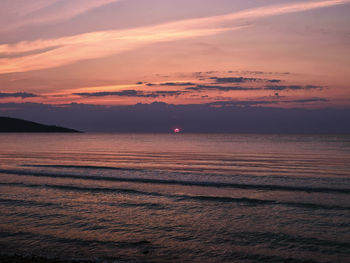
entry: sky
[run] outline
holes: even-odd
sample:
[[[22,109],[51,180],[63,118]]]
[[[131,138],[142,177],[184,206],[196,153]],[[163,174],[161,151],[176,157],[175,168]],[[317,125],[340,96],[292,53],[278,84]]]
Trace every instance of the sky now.
[[[0,0],[0,115],[18,117],[92,131],[164,131],[177,125],[192,131],[221,131],[259,132],[263,131],[350,132],[350,127],[344,124],[350,111],[350,0],[122,0]],[[205,111],[210,118],[202,118]],[[287,119],[295,120],[287,125]]]

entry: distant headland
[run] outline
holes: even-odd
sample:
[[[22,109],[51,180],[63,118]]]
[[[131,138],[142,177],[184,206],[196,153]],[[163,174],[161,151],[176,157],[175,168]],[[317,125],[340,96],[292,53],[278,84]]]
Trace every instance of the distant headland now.
[[[0,117],[0,132],[15,132],[42,133],[78,133],[82,131],[75,130],[71,129],[57,126],[46,125],[33,122],[25,120],[7,117]]]

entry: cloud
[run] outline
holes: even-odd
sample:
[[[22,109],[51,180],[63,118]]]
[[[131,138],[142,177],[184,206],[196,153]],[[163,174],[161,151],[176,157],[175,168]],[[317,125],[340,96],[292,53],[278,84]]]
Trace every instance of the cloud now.
[[[172,96],[177,96],[181,95],[187,91],[160,91],[146,92],[134,90],[122,90],[124,91],[106,92],[108,91],[102,92],[91,92],[73,93],[73,95],[76,95],[86,97],[102,97],[111,96],[130,97],[153,98]]]
[[[321,102],[329,102],[329,100],[324,98],[309,98],[307,99],[301,99],[297,100],[285,101],[283,102],[290,103],[306,103]]]
[[[245,10],[235,13],[207,18],[203,18],[202,21],[207,21],[213,23],[220,22],[224,22],[230,20],[239,20],[253,18],[259,18],[291,13],[307,11],[309,10],[328,7],[339,5],[346,4],[350,2],[349,0],[328,0],[326,1],[300,2],[289,4],[285,4],[261,7],[248,10]]]
[[[215,80],[217,84],[218,83],[239,83],[248,82],[257,81],[257,79],[256,78],[252,78],[236,77],[226,77],[222,78],[218,77],[212,77],[209,79]]]
[[[155,26],[133,29],[109,31],[104,31],[89,33],[68,37],[46,40],[41,40],[26,42],[22,42],[12,45],[0,45],[0,52],[16,58],[6,58],[0,59],[0,74],[15,72],[23,72],[43,69],[61,66],[83,60],[101,58],[109,55],[116,54],[135,49],[145,45],[165,41],[170,41],[208,35],[216,34],[227,31],[242,28],[240,27],[231,28],[199,29],[187,30],[183,28],[176,28],[176,24]],[[36,50],[51,48],[59,46],[60,47],[41,54],[34,54],[23,57],[15,57],[22,54]]]
[[[152,92],[152,94],[154,94],[165,97],[166,96],[178,96],[183,94],[187,92],[185,91],[155,91],[157,92]]]
[[[288,72],[274,72],[268,71],[270,72],[260,71],[251,71],[248,70],[244,71],[229,71],[229,73],[239,73],[243,74],[258,75],[288,75],[292,73]]]
[[[226,92],[231,91],[246,91],[261,90],[262,88],[245,87],[237,86],[230,87],[226,86],[221,86],[203,85],[198,85],[194,87],[189,87],[185,89],[187,90],[198,91],[209,90],[226,91]]]
[[[195,85],[197,86],[185,88],[187,89],[185,90],[200,91],[206,90],[229,91],[260,91],[264,90],[279,91],[286,91],[290,90],[294,91],[303,90],[309,91],[310,90],[322,90],[323,88],[322,86],[306,85],[307,86],[295,85],[274,86],[258,87],[252,87],[232,86],[210,85]],[[219,83],[225,84],[230,83],[241,83],[247,81],[245,80],[250,81],[249,78],[243,78],[239,77],[241,78],[219,78]],[[216,77],[212,79],[218,79]],[[253,81],[255,80],[254,78]]]
[[[125,90],[121,91],[111,92],[106,91],[102,92],[91,92],[73,93],[73,95],[75,95],[87,97],[96,97],[115,96],[119,96],[134,97],[138,97],[143,95],[143,92],[135,91],[137,90]]]
[[[253,75],[279,75],[283,76],[292,74],[289,72],[279,72],[263,71],[241,70],[228,70],[224,71],[216,71],[198,72],[192,72],[192,75],[198,77],[204,77],[204,75],[211,75],[215,73],[231,74],[235,73],[234,74]],[[272,79],[271,82],[275,82],[276,81]],[[278,82],[280,81],[278,80],[277,80]]]
[[[273,83],[278,83],[282,81],[278,79],[269,79],[265,81]]]
[[[31,55],[40,54],[51,51],[52,50],[59,48],[59,46],[51,46],[53,47],[49,47],[41,49],[36,49],[22,52],[12,53],[0,53],[0,59],[6,58],[9,59],[14,58],[18,58],[27,56]]]
[[[33,0],[22,1],[12,0],[8,4],[4,6],[0,12],[0,16],[3,12],[7,12],[16,18],[14,21],[7,24],[3,23],[0,32],[14,30],[20,27],[54,23],[67,20],[100,7],[111,3],[121,1],[119,0],[47,0],[43,1]]]
[[[0,53],[7,53],[11,55],[59,46],[59,48],[40,54],[34,54],[18,58],[6,58],[0,59],[0,73],[23,72],[43,69],[61,66],[83,60],[100,58],[138,48],[146,45],[164,41],[171,41],[197,37],[213,35],[232,30],[237,30],[244,27],[236,25],[243,21],[248,22],[253,20],[271,16],[304,11],[320,8],[349,3],[350,0],[327,0],[329,1],[306,2],[302,2],[290,4],[266,6],[223,15],[201,18],[189,19],[163,24],[132,29],[103,31],[88,33],[72,36],[46,40],[26,41],[10,45],[6,44],[0,45]],[[83,5],[78,13],[85,12],[89,9],[83,7],[95,8],[100,3],[108,3],[109,1],[91,1],[91,5]],[[77,14],[77,11],[73,11],[67,15],[59,16],[55,19],[67,18]],[[231,24],[237,22],[235,26]]]
[[[254,82],[265,82],[278,83],[282,81],[278,79],[268,79],[254,78],[236,77],[212,77],[209,79],[215,80],[216,83],[222,83],[220,84],[229,83],[237,83]]]
[[[196,85],[195,83],[189,82],[166,82],[164,83],[155,84],[151,83],[145,84],[148,86],[187,86]]]
[[[312,90],[316,89],[321,90],[324,88],[320,86],[307,85],[307,86],[294,85],[290,85],[288,86],[268,86],[263,89],[268,90],[278,91],[291,90]]]
[[[28,98],[39,97],[38,95],[30,93],[24,92],[8,93],[4,93],[0,92],[0,98],[21,98],[23,99]]]

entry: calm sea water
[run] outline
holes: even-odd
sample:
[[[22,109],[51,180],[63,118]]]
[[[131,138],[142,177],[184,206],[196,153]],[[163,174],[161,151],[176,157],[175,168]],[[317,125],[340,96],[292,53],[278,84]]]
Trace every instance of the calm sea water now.
[[[73,259],[85,259],[102,262],[349,262],[350,254],[350,136],[340,135],[253,135],[223,134],[219,135],[195,134],[0,134],[0,254],[38,255],[50,258]]]

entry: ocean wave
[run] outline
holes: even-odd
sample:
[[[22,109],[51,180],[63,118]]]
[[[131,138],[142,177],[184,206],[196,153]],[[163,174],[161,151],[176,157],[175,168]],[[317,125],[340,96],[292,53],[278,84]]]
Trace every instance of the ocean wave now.
[[[31,232],[21,231],[16,232],[0,230],[0,234],[3,238],[10,237],[18,236],[24,239],[32,240],[35,239],[45,240],[48,242],[52,242],[66,244],[71,244],[83,246],[89,246],[93,247],[97,245],[109,246],[115,248],[130,248],[146,246],[150,246],[151,242],[147,240],[123,241],[113,241],[105,240],[91,239],[93,240],[70,237],[66,237],[54,235],[35,232]]]
[[[30,200],[9,199],[6,198],[0,198],[0,203],[1,205],[12,206],[19,206],[34,207],[32,206],[41,207],[57,207],[57,204],[49,202],[41,202]]]
[[[142,191],[138,190],[121,188],[91,187],[84,187],[68,185],[60,185],[38,184],[10,183],[8,185],[12,184],[17,186],[38,188],[47,187],[45,188],[57,189],[65,191],[81,191],[83,192],[118,193],[136,195],[141,195],[163,197],[168,198],[175,199],[175,201],[184,201],[191,200],[203,202],[233,203],[243,204],[248,205],[257,206],[262,205],[279,206],[277,205],[296,207],[310,209],[337,210],[350,210],[350,206],[329,205],[325,204],[306,203],[300,202],[290,202],[274,200],[260,199],[248,198],[244,197],[240,198],[220,196],[187,195],[169,194],[156,192]],[[7,183],[0,183],[3,185]]]
[[[79,258],[79,259],[71,257],[72,258],[59,258],[42,255],[36,255],[29,253],[16,253],[18,254],[10,253],[6,253],[2,252],[0,252],[0,256],[1,262],[23,262],[31,263],[29,262],[38,263],[65,263],[63,262],[70,263],[128,263],[128,262],[132,263],[136,263],[140,262],[141,263],[140,261],[131,260],[131,261],[110,258],[106,259],[97,259]]]
[[[240,198],[227,197],[215,196],[192,196],[184,195],[179,198],[183,200],[189,199],[201,201],[232,203],[239,203],[257,206],[260,205],[280,205],[287,206],[304,208],[313,209],[338,210],[349,210],[350,206],[327,205],[325,204],[306,203],[298,202],[291,202],[272,200],[260,199],[248,198],[244,197]]]
[[[102,170],[131,171],[167,170],[171,172],[175,172],[181,170],[181,173],[191,173],[195,172],[203,174],[203,173],[216,171],[229,172],[244,172],[244,168],[249,168],[249,173],[258,173],[256,174],[267,173],[267,172],[277,178],[283,177],[275,174],[283,175],[284,177],[290,174],[295,174],[295,173],[308,175],[318,173],[327,173],[327,171],[321,171],[318,169],[314,170],[316,167],[307,167],[300,165],[299,166],[294,164],[292,165],[284,166],[282,165],[277,167],[269,165],[256,165],[248,163],[248,159],[245,164],[240,164],[234,163],[234,165],[228,168],[227,165],[222,166],[221,164],[218,166],[210,167],[204,166],[206,167],[199,166],[195,163],[189,163],[185,166],[183,162],[171,162],[172,165],[179,165],[181,168],[177,167],[162,166],[158,167],[147,168],[123,167],[102,166],[94,165],[57,165],[53,164],[47,165],[34,164],[36,165],[28,164],[20,165],[23,167],[50,168],[84,169]],[[341,176],[348,176],[348,173],[335,172],[333,171],[332,175]],[[259,168],[254,170],[250,168],[252,167]],[[158,159],[156,163],[161,163]],[[257,160],[250,160],[249,161],[254,162]],[[243,169],[233,169],[239,167]],[[183,170],[180,169],[184,168]]]
[[[230,188],[250,190],[282,191],[293,192],[321,193],[329,193],[346,194],[350,194],[350,189],[346,188],[315,187],[301,186],[278,185],[258,184],[246,184],[230,183],[218,182],[198,181],[176,180],[168,180],[148,178],[136,178],[118,177],[96,176],[87,176],[67,174],[45,173],[31,171],[17,170],[8,170],[0,169],[0,173],[8,174],[12,174],[22,176],[35,176],[40,177],[63,178],[90,180],[106,181],[127,182],[153,184],[179,185],[188,186],[214,187],[219,188]]]
[[[27,167],[36,167],[41,168],[39,167],[46,168],[68,168],[85,169],[89,169],[108,170],[113,170],[132,171],[143,171],[144,169],[135,168],[119,167],[101,166],[83,165],[22,165],[20,166]]]

